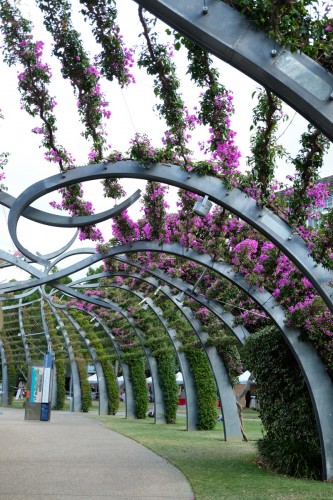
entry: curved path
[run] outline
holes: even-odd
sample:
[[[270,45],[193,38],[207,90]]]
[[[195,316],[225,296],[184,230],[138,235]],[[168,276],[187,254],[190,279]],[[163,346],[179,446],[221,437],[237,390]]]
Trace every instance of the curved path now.
[[[10,500],[23,500],[50,499],[54,500],[85,499],[99,499],[104,498],[122,500],[194,499],[191,487],[185,478],[177,469],[162,458],[137,443],[106,428],[99,422],[81,415],[67,412],[52,412],[50,422],[24,421],[24,410],[1,408],[0,417],[0,434],[1,438],[0,459],[0,498]]]

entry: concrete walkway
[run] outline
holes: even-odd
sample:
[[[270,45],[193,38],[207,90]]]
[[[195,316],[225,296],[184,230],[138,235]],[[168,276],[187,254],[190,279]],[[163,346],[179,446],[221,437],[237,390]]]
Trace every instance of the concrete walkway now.
[[[99,499],[104,498],[121,500],[194,499],[190,485],[182,474],[168,462],[142,446],[127,438],[105,428],[100,422],[86,418],[82,415],[65,412],[52,412],[51,422],[24,421],[24,410],[1,408],[0,421],[0,500],[33,499],[65,500],[70,499]]]

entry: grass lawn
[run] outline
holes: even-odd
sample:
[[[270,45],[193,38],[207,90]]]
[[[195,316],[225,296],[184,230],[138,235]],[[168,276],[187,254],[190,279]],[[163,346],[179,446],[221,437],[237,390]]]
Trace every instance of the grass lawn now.
[[[90,416],[100,420],[110,429],[127,436],[142,444],[166,459],[182,471],[189,481],[195,494],[195,500],[224,499],[256,499],[260,500],[269,499],[303,499],[312,500],[322,498],[333,499],[333,484],[329,484],[315,481],[294,479],[278,475],[259,468],[254,462],[256,454],[255,441],[262,435],[261,424],[258,413],[251,410],[245,410],[243,414],[246,433],[250,439],[249,443],[241,442],[236,443],[223,441],[222,423],[218,422],[215,431],[187,432],[185,428],[185,418],[180,416],[176,425],[154,425],[153,419],[139,420],[127,420],[122,416]]]

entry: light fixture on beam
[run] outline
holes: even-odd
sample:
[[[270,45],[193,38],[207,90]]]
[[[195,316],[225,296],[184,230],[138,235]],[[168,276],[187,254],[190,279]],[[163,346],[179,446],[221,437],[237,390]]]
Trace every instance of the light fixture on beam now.
[[[193,212],[197,215],[201,217],[206,217],[212,207],[213,203],[209,200],[208,195],[205,195],[204,198],[200,198],[195,204],[193,210]]]
[[[176,300],[179,302],[183,302],[185,295],[183,291],[179,292],[175,297],[175,301]]]

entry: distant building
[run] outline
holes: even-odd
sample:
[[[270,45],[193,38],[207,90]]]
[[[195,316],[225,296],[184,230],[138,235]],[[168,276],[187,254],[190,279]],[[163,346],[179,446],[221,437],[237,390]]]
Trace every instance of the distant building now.
[[[329,186],[329,190],[331,194],[329,196],[326,201],[326,206],[319,209],[320,212],[325,213],[326,213],[332,209],[333,205],[333,175],[322,178],[315,182],[317,183],[315,184],[320,183],[328,184]],[[307,226],[312,227],[316,227],[317,223],[317,219],[309,219],[307,222]],[[276,194],[282,198],[285,196],[285,190],[281,190]]]

